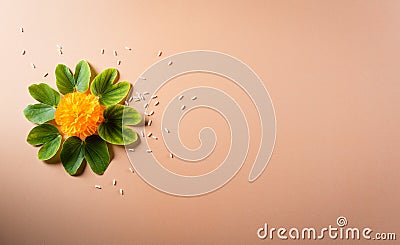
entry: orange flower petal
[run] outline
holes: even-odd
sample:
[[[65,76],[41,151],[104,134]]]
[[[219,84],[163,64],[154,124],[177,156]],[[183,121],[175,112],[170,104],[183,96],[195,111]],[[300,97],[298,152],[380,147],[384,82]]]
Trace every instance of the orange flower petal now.
[[[69,136],[76,136],[83,140],[88,136],[95,134],[100,123],[104,120],[103,116],[104,106],[100,105],[99,101],[97,97],[91,94],[78,92],[73,92],[75,93],[66,94],[61,100],[56,110],[55,115],[55,121],[60,127],[62,132]]]

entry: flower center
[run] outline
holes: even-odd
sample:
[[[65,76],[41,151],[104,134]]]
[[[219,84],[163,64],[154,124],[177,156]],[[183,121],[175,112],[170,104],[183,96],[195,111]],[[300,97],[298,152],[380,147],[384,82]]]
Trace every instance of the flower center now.
[[[91,94],[84,93],[78,92],[74,92],[65,95],[61,100],[56,110],[55,115],[55,122],[61,127],[61,131],[65,134],[69,136],[76,136],[83,140],[88,136],[95,134],[100,123],[104,120],[103,115],[104,108],[99,102],[98,98]]]

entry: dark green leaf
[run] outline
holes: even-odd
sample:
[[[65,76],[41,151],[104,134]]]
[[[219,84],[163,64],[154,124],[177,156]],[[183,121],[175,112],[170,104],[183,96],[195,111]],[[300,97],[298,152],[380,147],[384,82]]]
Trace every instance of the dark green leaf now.
[[[114,68],[110,68],[105,70],[96,76],[93,81],[91,85],[91,92],[96,96],[98,96],[101,104],[106,106],[113,105],[118,103],[126,96],[129,91],[130,85],[128,82],[124,82],[113,84],[119,72]]]
[[[90,68],[88,63],[84,60],[82,60],[76,65],[74,77],[75,83],[75,84],[77,91],[81,92],[85,92],[88,90],[89,86],[89,82],[91,74]]]
[[[29,92],[33,98],[42,103],[48,105],[55,107],[59,104],[60,100],[60,94],[48,85],[44,83],[39,83],[41,84],[34,84],[28,87]]]
[[[74,136],[67,138],[67,139],[63,144],[61,151],[60,156],[61,161],[66,171],[71,175],[76,175],[78,170],[80,167],[84,158],[84,142],[79,138],[75,136]]]
[[[105,120],[99,125],[98,132],[101,138],[110,143],[115,144],[122,145],[126,145],[135,142],[137,139],[137,134],[132,130],[125,125],[135,125],[141,121],[141,116],[137,111],[132,108],[117,104],[117,105],[110,106],[105,109],[103,114]]]
[[[27,137],[27,142],[32,145],[36,145],[35,146],[44,144],[54,139],[55,138],[60,135],[58,129],[54,126],[50,124],[43,124],[35,127],[30,131]]]
[[[57,137],[50,141],[44,144],[41,148],[38,153],[38,159],[41,160],[47,160],[53,157],[57,152],[59,148],[61,143],[62,137],[63,136],[59,135]]]
[[[27,106],[23,111],[26,118],[33,123],[42,124],[53,119],[54,119],[54,115],[56,110],[53,106],[39,103],[41,104],[32,104]]]
[[[91,168],[95,173],[100,175],[104,173],[108,166],[110,161],[110,158],[106,142],[96,135],[92,135],[92,136],[87,137],[85,141],[85,151],[84,153],[86,161],[88,162]]]
[[[75,91],[74,90],[76,83],[74,78],[70,70],[66,65],[62,64],[58,64],[55,71],[56,80],[56,84],[59,91],[63,94],[71,93]]]

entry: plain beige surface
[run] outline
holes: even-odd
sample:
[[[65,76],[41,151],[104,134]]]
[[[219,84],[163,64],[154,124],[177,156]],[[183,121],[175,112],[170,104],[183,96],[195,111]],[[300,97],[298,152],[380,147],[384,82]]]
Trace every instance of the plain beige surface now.
[[[351,226],[358,227],[368,226],[377,231],[399,232],[400,114],[399,107],[400,1],[132,1],[0,1],[1,100],[2,110],[0,132],[2,136],[0,190],[0,244],[266,244],[272,241],[259,241],[255,231],[266,222],[272,225],[285,227],[324,226],[335,223],[338,216],[346,216]],[[117,59],[123,61],[119,67],[121,80],[134,81],[142,71],[158,60],[157,51],[162,50],[163,56],[194,49],[208,49],[223,52],[239,58],[253,68],[264,82],[274,103],[277,119],[277,140],[275,150],[267,169],[256,182],[249,184],[247,179],[257,143],[257,122],[253,123],[250,154],[239,174],[222,189],[207,195],[191,198],[174,197],[157,191],[129,171],[129,161],[122,147],[114,147],[114,157],[109,168],[103,176],[95,176],[88,167],[81,177],[69,177],[60,164],[47,164],[36,159],[37,149],[25,143],[26,136],[33,125],[25,120],[22,111],[26,105],[33,102],[26,89],[30,84],[44,81],[55,87],[53,70],[60,61],[73,67],[79,59],[87,59],[97,71],[116,64]],[[213,112],[203,111],[185,119],[181,130],[187,144],[195,147],[197,141],[191,137],[203,124],[215,126],[222,137],[228,133],[222,121],[196,119]],[[175,161],[170,167],[184,173],[200,173],[216,166],[226,150],[226,141],[217,142],[221,150],[205,166],[188,169]],[[112,178],[117,178],[119,187],[124,188],[126,194],[122,197],[112,185]],[[324,240],[321,244],[352,244],[356,242]],[[172,97],[180,88],[178,84],[163,93]],[[62,44],[64,55],[58,56],[56,44]],[[204,83],[219,83],[215,80],[198,77]],[[96,183],[105,187],[100,191],[93,188]],[[101,47],[107,50],[103,56],[99,54]],[[118,51],[118,58],[111,55],[114,49]],[[131,52],[124,50],[125,45],[133,48]],[[38,67],[33,70],[30,66],[31,61]],[[22,49],[26,50],[26,56],[19,55]],[[19,32],[20,25],[24,27],[24,33]],[[253,109],[247,108],[250,117]],[[246,97],[239,100],[246,104]],[[42,78],[47,71],[51,75]]]

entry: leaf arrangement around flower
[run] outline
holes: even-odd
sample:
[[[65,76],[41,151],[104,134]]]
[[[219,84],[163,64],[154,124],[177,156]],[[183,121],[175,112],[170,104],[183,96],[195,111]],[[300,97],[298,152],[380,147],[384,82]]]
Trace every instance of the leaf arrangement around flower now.
[[[128,127],[139,123],[142,119],[139,113],[132,108],[119,104],[128,94],[131,85],[127,82],[114,83],[119,72],[114,68],[106,69],[96,76],[90,84],[91,72],[90,67],[86,60],[81,60],[76,66],[74,75],[66,65],[60,64],[55,68],[56,83],[59,93],[45,83],[33,84],[28,89],[32,97],[40,103],[28,105],[23,111],[26,118],[30,121],[38,125],[31,130],[27,137],[27,142],[32,145],[41,147],[38,153],[39,160],[47,160],[53,158],[61,146],[60,159],[66,171],[71,175],[78,174],[84,159],[96,174],[103,174],[109,165],[110,159],[107,143],[119,145],[131,144],[137,140],[137,133]],[[64,136],[67,138],[63,141]]]

